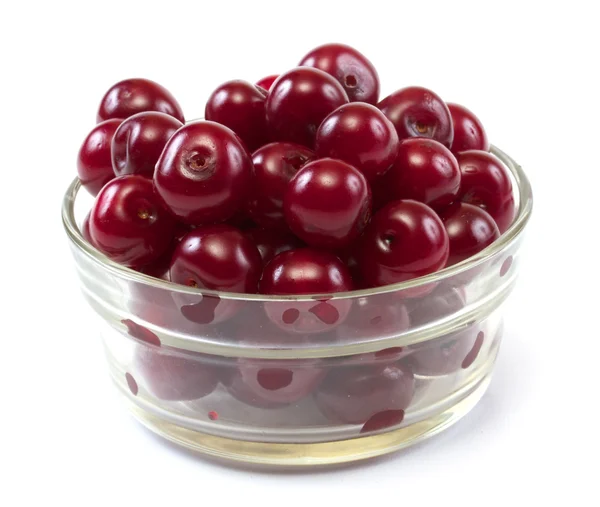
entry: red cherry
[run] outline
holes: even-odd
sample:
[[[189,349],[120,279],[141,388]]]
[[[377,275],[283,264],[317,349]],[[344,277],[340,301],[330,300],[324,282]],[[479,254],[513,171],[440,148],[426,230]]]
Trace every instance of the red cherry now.
[[[375,365],[369,366],[339,367],[332,369],[315,393],[315,400],[322,413],[332,421],[350,424],[363,424],[376,415],[382,412],[404,410],[408,407],[412,399],[414,391],[414,378],[411,372],[394,365]]]
[[[158,399],[172,401],[183,401],[199,399],[208,395],[214,391],[218,384],[218,378],[216,365],[209,357],[196,353],[175,349],[168,349],[164,347],[152,347],[141,345],[136,348],[134,364],[147,385],[148,390]]]
[[[132,267],[147,264],[159,258],[170,245],[174,234],[175,223],[154,192],[152,181],[141,176],[127,175],[113,179],[100,191],[92,208],[90,218],[90,233],[94,246],[116,262]]]
[[[363,55],[355,49],[343,44],[325,44],[314,49],[303,58],[299,65],[313,67],[320,69],[335,77],[345,90],[351,102],[364,102],[375,105],[378,101],[380,85],[377,71],[371,62]]]
[[[115,177],[111,160],[111,143],[115,133],[122,121],[119,119],[111,119],[98,124],[91,131],[87,136],[81,146],[77,158],[77,171],[82,184],[91,195],[96,196],[103,186]]]
[[[89,225],[90,215],[91,211],[86,214],[86,215],[82,223],[81,230],[82,235],[85,240],[93,246],[93,245],[90,233]]]
[[[409,200],[394,201],[375,214],[364,234],[359,248],[358,259],[361,274],[363,281],[373,287],[402,282],[440,270],[446,265],[449,253],[449,241],[444,225],[432,209],[420,202]]]
[[[487,135],[481,122],[472,112],[465,107],[458,104],[447,103],[452,119],[453,127],[453,140],[451,149],[453,153],[457,153],[471,149],[489,151],[490,146]]]
[[[350,274],[342,262],[334,255],[327,252],[305,248],[280,253],[265,266],[259,286],[261,294],[282,295],[313,294],[329,294],[352,290],[353,286]],[[277,301],[265,303],[265,311],[270,320],[282,329],[292,332],[312,334],[331,330],[344,321],[351,307],[351,299],[330,300],[325,297],[323,300],[307,301]]]
[[[461,186],[458,198],[463,202],[480,207],[489,213],[495,221],[501,234],[509,228],[515,216],[515,204],[510,176],[501,161],[492,154],[477,150],[469,150],[458,154],[457,158],[461,171]]]
[[[256,84],[256,86],[258,86],[262,88],[267,91],[269,91],[271,87],[274,82],[279,76],[278,74],[276,75],[270,75],[259,80]]]
[[[439,215],[445,226],[449,239],[450,252],[447,265],[449,266],[460,262],[476,254],[491,244],[500,237],[500,233],[494,220],[487,212],[480,208],[469,204],[457,202],[450,206]]]
[[[281,75],[272,86],[266,103],[267,120],[272,137],[277,140],[295,142],[309,147],[313,146],[317,129],[327,115],[343,104],[348,102],[348,97],[341,85],[330,75],[320,70],[306,67],[299,67]]]
[[[112,142],[112,166],[116,175],[121,176],[127,174],[137,174],[152,178],[155,170],[155,166],[168,140],[184,124],[168,114],[150,111],[136,114],[123,121],[115,133]]]
[[[420,87],[407,87],[393,93],[381,101],[377,106],[391,121],[395,126],[400,140],[412,137],[423,137],[435,140],[450,148],[453,140],[453,127],[449,109],[439,96],[430,90]]]
[[[101,101],[97,115],[98,122],[113,118],[125,119],[137,113],[147,111],[157,111],[171,115],[181,122],[185,122],[183,113],[179,104],[167,89],[155,82],[145,79],[134,78],[121,81],[112,86],[106,93]]]
[[[286,221],[292,231],[309,245],[317,247],[342,248],[351,244],[362,232],[370,219],[371,211],[371,190],[363,174],[351,165],[335,159],[319,159],[305,165],[294,177],[289,184],[284,197],[284,213]]]
[[[170,268],[170,275],[173,282],[188,286],[233,292],[250,293],[256,293],[262,265],[260,254],[250,239],[245,236],[242,232],[229,225],[221,224],[217,225],[199,227],[188,233],[180,242],[174,252]]]
[[[248,204],[248,213],[258,224],[265,228],[275,228],[279,230],[286,230],[287,226],[283,214],[283,202],[284,194],[289,182],[298,171],[307,163],[317,157],[313,151],[303,146],[293,143],[277,142],[266,145],[254,152],[252,159],[254,166],[254,180],[253,193]]]
[[[199,225],[226,220],[242,207],[248,195],[252,177],[252,162],[248,153],[239,138],[230,129],[215,122],[197,121],[188,124],[178,130],[167,143],[157,163],[154,178],[156,190],[173,214],[183,222],[193,225]]]
[[[264,265],[265,265],[277,255],[283,252],[299,248],[303,245],[297,238],[290,234],[281,233],[266,229],[256,228],[252,228],[244,232],[251,239],[258,249]]]
[[[389,202],[401,199],[410,199],[422,202],[435,209],[443,208],[454,201],[460,189],[461,173],[456,159],[449,149],[437,142],[429,139],[417,138],[401,140],[396,161],[389,170],[374,185],[375,200],[380,207]]]
[[[384,116],[382,112],[372,105],[363,103],[350,103],[340,107],[330,114],[321,124],[317,132],[315,148],[317,153],[320,157],[330,157],[343,160],[360,170],[369,181],[387,171],[396,159],[399,143],[396,131],[392,123]]]
[[[265,91],[246,81],[240,80],[232,80],[221,85],[210,95],[205,108],[205,116],[206,120],[217,122],[233,130],[242,140],[251,152],[268,142],[265,112],[265,104],[267,95]]]

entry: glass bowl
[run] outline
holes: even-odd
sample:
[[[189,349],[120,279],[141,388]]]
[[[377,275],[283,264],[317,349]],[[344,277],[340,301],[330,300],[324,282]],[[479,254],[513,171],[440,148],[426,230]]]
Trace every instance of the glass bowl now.
[[[64,196],[62,215],[84,296],[99,318],[89,328],[98,328],[104,343],[110,375],[135,417],[150,429],[176,443],[211,456],[255,464],[292,466],[333,464],[367,458],[398,450],[438,433],[460,419],[478,402],[489,384],[502,336],[502,305],[514,287],[519,266],[519,247],[532,210],[531,186],[519,165],[494,146],[491,151],[507,165],[512,178],[518,212],[513,225],[493,244],[470,259],[426,277],[376,289],[295,297],[236,294],[185,287],[150,277],[114,263],[86,242],[79,228],[93,200],[75,178]]]

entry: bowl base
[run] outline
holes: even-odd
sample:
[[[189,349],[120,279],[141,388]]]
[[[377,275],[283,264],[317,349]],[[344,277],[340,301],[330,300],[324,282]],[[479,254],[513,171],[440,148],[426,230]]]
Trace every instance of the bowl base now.
[[[182,427],[167,421],[145,410],[126,397],[130,410],[141,423],[152,431],[172,442],[183,447],[220,460],[256,465],[297,468],[295,467],[333,465],[368,459],[390,453],[413,445],[437,434],[454,424],[469,412],[478,402],[486,391],[491,379],[489,372],[477,383],[469,394],[453,406],[429,418],[398,429],[368,436],[328,442],[312,443],[280,443],[237,440],[208,434]]]

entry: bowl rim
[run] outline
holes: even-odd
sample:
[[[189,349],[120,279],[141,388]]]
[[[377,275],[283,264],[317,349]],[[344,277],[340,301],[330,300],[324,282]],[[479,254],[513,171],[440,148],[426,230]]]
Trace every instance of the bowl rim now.
[[[333,293],[320,293],[296,295],[270,295],[238,293],[189,287],[153,277],[117,263],[106,256],[85,240],[76,222],[74,208],[77,195],[82,188],[80,179],[76,176],[65,192],[62,203],[62,222],[70,242],[84,255],[104,269],[130,281],[174,292],[233,300],[265,302],[274,301],[312,301],[325,298],[335,300],[364,297],[379,295],[422,287],[428,284],[437,283],[471,269],[485,262],[494,255],[514,242],[521,234],[531,217],[533,206],[533,197],[530,181],[520,165],[507,154],[492,144],[489,152],[499,158],[509,170],[516,184],[519,204],[517,214],[510,227],[493,243],[473,256],[461,262],[425,276],[394,284],[373,288]]]

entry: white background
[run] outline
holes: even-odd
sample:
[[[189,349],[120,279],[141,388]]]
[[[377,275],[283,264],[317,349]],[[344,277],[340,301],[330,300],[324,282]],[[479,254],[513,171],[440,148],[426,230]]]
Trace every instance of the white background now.
[[[389,505],[542,505],[553,499],[564,505],[600,505],[597,483],[600,334],[598,327],[600,171],[600,80],[598,76],[600,37],[592,2],[491,2],[378,2],[194,1],[130,2],[2,2],[0,9],[0,175],[1,334],[0,363],[0,506],[35,505],[202,506]],[[75,174],[75,158],[80,143],[93,125],[99,100],[112,83],[128,77],[146,77],[164,84],[180,101],[188,118],[202,115],[207,94],[223,81],[234,78],[255,79],[293,67],[310,48],[330,40],[352,44],[369,57],[379,70],[384,94],[406,85],[429,86],[446,100],[465,104],[483,120],[492,142],[511,154],[527,171],[534,187],[534,215],[527,234],[521,278],[506,310],[506,333],[490,391],[472,413],[446,433],[404,452],[366,464],[321,473],[273,474],[217,466],[165,443],[137,424],[126,412],[108,378],[101,346],[80,293],[60,217],[61,196]]]

